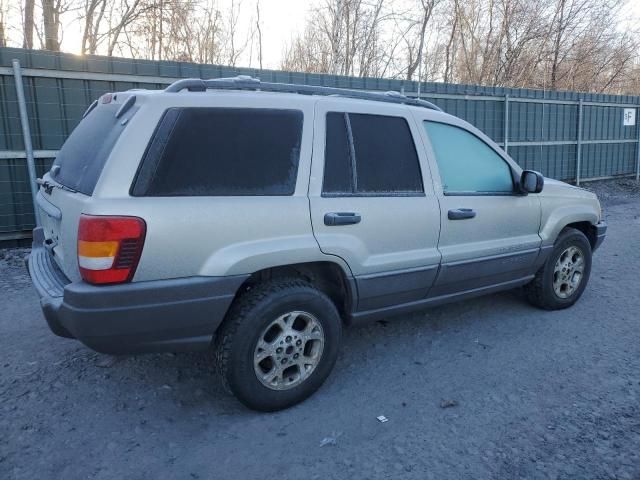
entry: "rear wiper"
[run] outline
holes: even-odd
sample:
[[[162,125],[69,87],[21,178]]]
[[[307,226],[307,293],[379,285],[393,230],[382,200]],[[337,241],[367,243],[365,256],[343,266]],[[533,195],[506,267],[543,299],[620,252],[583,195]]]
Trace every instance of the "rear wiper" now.
[[[41,178],[37,178],[36,181],[40,186],[42,186],[45,192],[50,195],[54,187],[59,189],[73,193],[77,193],[77,191],[56,182],[52,182],[45,180]]]

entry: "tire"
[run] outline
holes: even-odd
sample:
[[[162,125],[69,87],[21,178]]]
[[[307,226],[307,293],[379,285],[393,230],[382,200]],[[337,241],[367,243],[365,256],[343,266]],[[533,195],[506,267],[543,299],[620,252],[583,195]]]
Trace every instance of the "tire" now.
[[[588,283],[592,262],[592,255],[591,246],[585,235],[579,230],[572,228],[565,228],[557,238],[552,252],[531,282],[525,286],[525,291],[528,301],[535,306],[547,310],[557,310],[570,307],[581,297]],[[575,284],[576,274],[581,269],[581,271],[577,285]],[[556,274],[556,267],[560,268]],[[582,261],[581,268],[580,266],[580,257]]]
[[[217,334],[215,346],[217,368],[225,386],[242,403],[249,408],[260,411],[276,411],[292,406],[306,399],[320,387],[331,371],[336,361],[342,334],[342,324],[340,316],[333,302],[323,293],[304,280],[294,278],[269,280],[254,287],[235,300]]]

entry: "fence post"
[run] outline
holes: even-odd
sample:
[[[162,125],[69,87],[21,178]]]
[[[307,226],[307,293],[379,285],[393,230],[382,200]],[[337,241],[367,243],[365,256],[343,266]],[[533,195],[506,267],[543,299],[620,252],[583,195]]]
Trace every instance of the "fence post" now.
[[[637,115],[638,109],[636,109],[636,121],[638,126],[637,127],[637,135],[638,139],[637,144],[637,148],[636,169],[636,181],[640,181],[640,124],[638,121]]]
[[[505,153],[508,153],[508,149],[509,127],[509,96],[507,93],[504,98],[504,137],[503,141],[504,149]]]
[[[581,162],[582,146],[582,134],[583,112],[583,101],[580,97],[578,107],[578,122],[577,141],[576,164],[576,185],[579,186],[580,184]]]
[[[15,59],[12,62],[18,104],[22,130],[25,152],[27,163],[32,199],[36,226],[40,226],[39,210],[36,203],[36,196],[38,191],[37,178],[30,130],[27,112],[22,78],[19,60]]]

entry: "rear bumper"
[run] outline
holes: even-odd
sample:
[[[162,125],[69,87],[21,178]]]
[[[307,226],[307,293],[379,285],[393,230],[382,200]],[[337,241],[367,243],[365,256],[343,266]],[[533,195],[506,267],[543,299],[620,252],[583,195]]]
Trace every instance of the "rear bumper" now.
[[[108,286],[95,286],[82,282],[70,282],[57,267],[48,250],[43,247],[43,237],[41,229],[35,229],[33,249],[28,261],[29,274],[39,295],[44,316],[52,332],[60,336],[77,339],[94,350],[106,353],[132,353],[193,350],[204,349],[210,345],[214,333],[224,317],[236,292],[247,276],[213,277],[195,277],[132,283]]]
[[[602,244],[606,236],[607,226],[606,222],[601,221],[593,227],[595,231],[595,240],[593,250],[594,252]]]

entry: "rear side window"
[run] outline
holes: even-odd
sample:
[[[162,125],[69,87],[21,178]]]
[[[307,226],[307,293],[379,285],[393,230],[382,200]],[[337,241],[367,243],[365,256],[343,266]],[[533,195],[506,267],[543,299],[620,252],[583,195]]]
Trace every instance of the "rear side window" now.
[[[323,193],[331,195],[386,195],[419,194],[423,193],[423,187],[419,161],[410,129],[405,118],[377,115],[329,112],[327,116],[327,132],[325,152],[325,166],[323,188]]]
[[[87,195],[92,195],[93,191],[107,159],[111,152],[117,140],[126,126],[122,124],[123,118],[116,119],[116,113],[122,104],[100,104],[91,110],[73,131],[61,148],[53,164],[60,167],[55,180],[65,186]],[[135,107],[129,111],[133,112],[138,109]]]
[[[350,149],[351,147],[349,137],[347,133],[346,114],[338,113],[331,113],[327,114],[326,131],[325,161],[324,174],[323,191],[333,193],[353,193],[354,178],[352,178],[355,171],[352,164],[352,159]]]
[[[300,150],[303,119],[302,112],[294,110],[218,108],[195,108],[169,108],[161,121],[144,158],[132,191],[133,195],[144,196],[226,196],[265,195],[292,195],[295,189]]]

